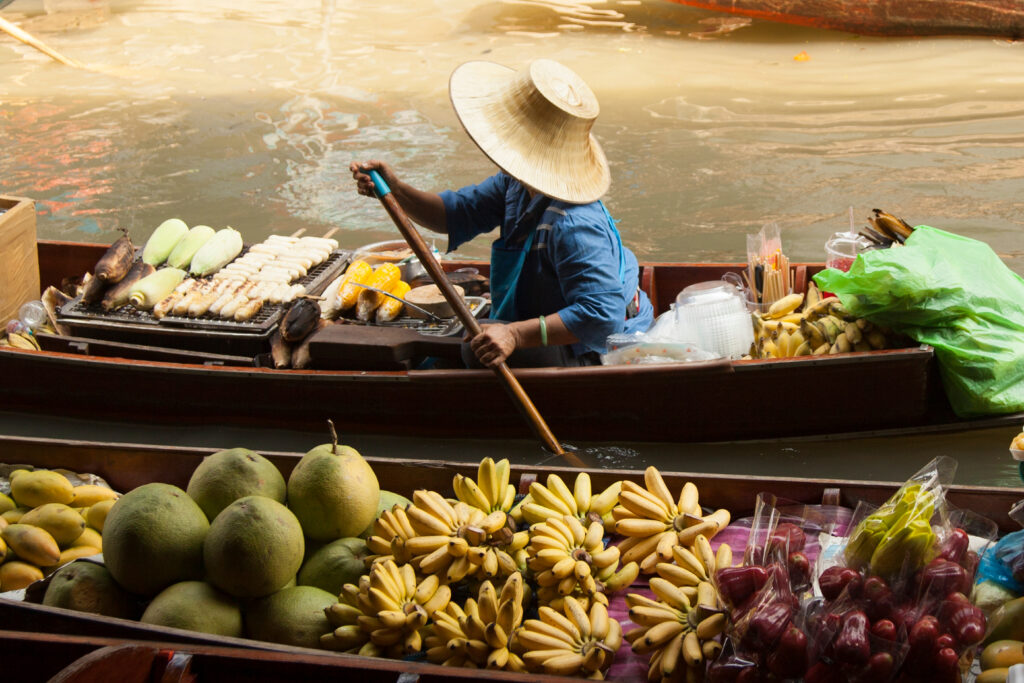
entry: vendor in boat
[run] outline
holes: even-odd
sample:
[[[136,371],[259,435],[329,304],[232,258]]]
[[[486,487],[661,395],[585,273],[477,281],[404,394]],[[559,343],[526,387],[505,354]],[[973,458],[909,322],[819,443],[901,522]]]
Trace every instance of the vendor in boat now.
[[[450,78],[450,97],[459,120],[477,145],[501,170],[479,184],[437,194],[420,190],[400,180],[388,164],[377,160],[350,164],[360,195],[375,196],[369,170],[379,171],[404,211],[418,224],[449,236],[448,251],[499,226],[500,234],[492,245],[490,278],[492,302],[490,321],[482,321],[482,332],[469,341],[464,357],[470,366],[494,366],[505,360],[512,367],[574,366],[597,364],[610,334],[644,331],[653,323],[653,306],[640,288],[638,260],[622,241],[613,219],[600,199],[610,187],[610,174],[606,157],[590,131],[600,108],[592,91],[576,73],[555,61],[540,59],[518,71],[491,62],[473,61],[459,66]]]

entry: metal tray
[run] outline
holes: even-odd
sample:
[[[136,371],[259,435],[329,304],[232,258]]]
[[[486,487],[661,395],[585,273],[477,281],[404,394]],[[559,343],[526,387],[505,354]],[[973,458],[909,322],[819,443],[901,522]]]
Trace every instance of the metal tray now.
[[[461,334],[465,328],[457,316],[444,319],[444,322],[438,322],[427,319],[410,316],[401,316],[387,323],[366,322],[347,318],[339,319],[340,322],[371,326],[390,327],[399,327],[413,329],[423,334],[442,336],[451,336]],[[485,315],[490,309],[490,299],[479,296],[466,296],[464,299],[471,313],[478,319]]]
[[[60,308],[58,321],[68,327],[73,335],[105,340],[200,351],[248,355],[257,354],[269,349],[269,338],[290,304],[269,304],[264,306],[252,320],[243,322],[222,319],[209,315],[193,318],[169,315],[157,320],[149,311],[135,309],[130,304],[112,312],[104,311],[99,304],[86,305],[77,297]],[[349,250],[335,250],[326,261],[313,268],[295,283],[305,285],[308,294],[320,294],[334,278],[342,272],[352,256]]]

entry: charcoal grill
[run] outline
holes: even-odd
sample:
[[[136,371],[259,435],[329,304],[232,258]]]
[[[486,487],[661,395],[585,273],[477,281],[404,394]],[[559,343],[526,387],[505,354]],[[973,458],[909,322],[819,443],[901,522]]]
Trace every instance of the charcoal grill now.
[[[223,319],[209,314],[194,318],[170,315],[158,320],[148,311],[136,309],[131,304],[107,313],[99,304],[85,305],[80,296],[67,303],[60,309],[58,321],[68,327],[72,335],[104,340],[216,353],[253,356],[269,351],[269,339],[290,304],[265,304],[252,320],[241,322]],[[305,276],[295,282],[304,286],[308,294],[320,294],[333,279],[343,272],[351,257],[351,251],[337,250],[324,262],[311,269]]]

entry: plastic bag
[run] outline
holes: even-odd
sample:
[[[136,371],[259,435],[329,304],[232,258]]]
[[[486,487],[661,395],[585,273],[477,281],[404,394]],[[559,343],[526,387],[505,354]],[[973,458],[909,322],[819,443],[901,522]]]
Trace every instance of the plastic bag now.
[[[858,256],[848,272],[828,268],[813,277],[823,291],[834,292],[852,314],[899,332],[934,347],[947,396],[957,416],[963,417],[1024,411],[1024,278],[1010,271],[987,244],[922,225],[908,238],[904,247],[872,251]]]
[[[717,354],[700,349],[694,343],[683,340],[673,340],[665,329],[666,322],[657,336],[650,333],[622,334],[610,335],[607,340],[608,351],[600,357],[603,365],[626,365],[704,361],[720,358]],[[670,314],[674,320],[674,312],[670,311],[659,317],[658,322]]]

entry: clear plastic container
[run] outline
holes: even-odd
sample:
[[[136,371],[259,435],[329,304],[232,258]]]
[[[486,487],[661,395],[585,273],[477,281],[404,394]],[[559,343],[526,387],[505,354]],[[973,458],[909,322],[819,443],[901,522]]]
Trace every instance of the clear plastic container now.
[[[677,326],[692,332],[700,348],[724,357],[739,358],[748,353],[753,340],[753,327],[744,296],[733,284],[721,281],[709,281],[688,286],[677,295],[676,302]]]
[[[857,255],[865,251],[870,244],[858,234],[850,232],[836,232],[828,239],[825,245],[826,258],[825,265],[829,268],[834,268],[846,272],[852,265]]]

